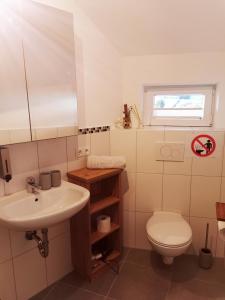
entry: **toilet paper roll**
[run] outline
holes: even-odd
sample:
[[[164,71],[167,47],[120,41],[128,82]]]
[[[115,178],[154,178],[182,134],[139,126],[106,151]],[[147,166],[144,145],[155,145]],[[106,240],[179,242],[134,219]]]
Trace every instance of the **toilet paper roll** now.
[[[108,216],[106,215],[102,215],[97,218],[97,230],[102,233],[106,233],[110,231],[111,229],[111,218]]]
[[[221,221],[218,221],[218,229],[220,238],[224,241],[225,241],[225,222]]]

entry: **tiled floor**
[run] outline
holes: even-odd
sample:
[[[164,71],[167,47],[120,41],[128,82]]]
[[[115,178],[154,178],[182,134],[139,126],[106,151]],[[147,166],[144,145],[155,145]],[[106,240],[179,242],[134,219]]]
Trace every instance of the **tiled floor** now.
[[[225,300],[225,267],[222,259],[215,259],[213,268],[209,270],[203,270],[198,267],[198,260],[196,256],[185,255],[177,258],[172,266],[168,267],[163,264],[159,255],[154,252],[144,251],[146,250],[127,249],[121,265],[121,271],[119,275],[115,275],[112,271],[102,275],[91,283],[81,280],[74,272],[68,275],[60,281],[38,295],[31,300],[101,300],[163,300],[207,300],[212,299],[221,300]]]

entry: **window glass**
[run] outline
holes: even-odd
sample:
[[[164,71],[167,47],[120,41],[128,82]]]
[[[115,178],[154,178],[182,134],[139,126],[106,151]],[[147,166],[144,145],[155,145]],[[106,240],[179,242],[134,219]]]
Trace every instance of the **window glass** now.
[[[145,95],[144,93],[143,116],[143,121],[144,125],[157,125],[180,126],[212,126],[214,105],[214,98],[216,87],[215,85],[184,85],[180,86],[144,86]]]
[[[205,97],[205,95],[201,94],[179,94],[175,95],[171,94],[172,95],[158,95],[154,96],[153,112],[153,116],[164,117],[185,117],[189,118],[192,117],[201,119],[204,115]]]

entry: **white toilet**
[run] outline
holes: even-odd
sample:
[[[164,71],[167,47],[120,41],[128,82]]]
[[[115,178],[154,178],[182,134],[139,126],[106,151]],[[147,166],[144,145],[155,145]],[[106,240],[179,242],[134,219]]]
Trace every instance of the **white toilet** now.
[[[149,219],[146,225],[146,229],[148,238],[150,242],[153,247],[158,253],[162,255],[165,264],[172,264],[175,257],[185,253],[192,241],[192,231],[190,225],[186,221],[180,214],[171,212],[158,211],[160,212],[154,212],[153,216]]]

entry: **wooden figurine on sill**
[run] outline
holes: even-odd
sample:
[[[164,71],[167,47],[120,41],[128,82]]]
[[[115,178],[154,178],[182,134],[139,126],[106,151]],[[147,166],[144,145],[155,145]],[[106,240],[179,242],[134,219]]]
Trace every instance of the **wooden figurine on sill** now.
[[[124,104],[124,113],[123,111],[124,115],[123,120],[123,125],[124,129],[130,129],[131,127],[131,122],[130,111],[131,113],[130,109],[129,109],[127,104]]]

